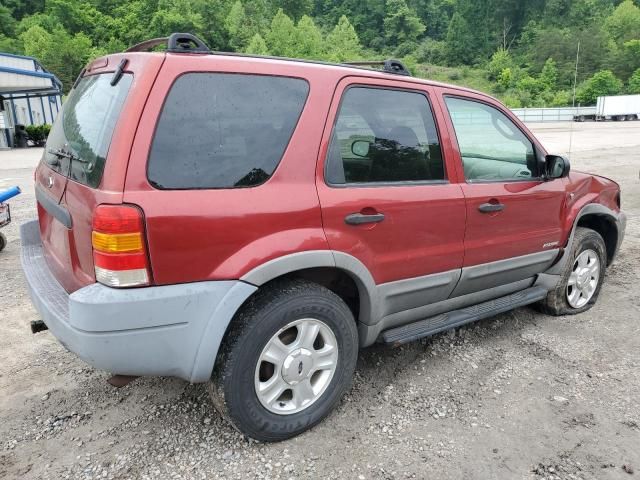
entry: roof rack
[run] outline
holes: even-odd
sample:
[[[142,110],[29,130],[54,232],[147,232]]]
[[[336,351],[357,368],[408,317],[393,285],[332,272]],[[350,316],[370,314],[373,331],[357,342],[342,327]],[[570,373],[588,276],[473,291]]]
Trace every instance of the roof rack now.
[[[344,62],[343,65],[358,66],[382,66],[382,71],[394,74],[407,76],[411,76],[411,74],[405,66],[399,60],[389,59],[382,61],[364,61]]]
[[[133,46],[127,49],[126,52],[141,52],[148,51],[160,45],[166,44],[166,51],[174,53],[204,54],[223,53],[221,52],[212,52],[206,44],[201,39],[194,35],[189,33],[173,33],[168,37],[157,38],[144,41]],[[380,70],[387,73],[406,76],[411,76],[411,74],[401,61],[392,59],[377,61],[362,61],[346,62],[339,64],[332,64],[324,62],[310,60],[292,59],[281,58],[287,60],[291,60],[331,65],[337,65],[359,67],[382,67]],[[224,55],[245,56],[256,56],[252,55],[228,52]],[[264,56],[263,58],[280,58],[274,57]]]
[[[200,39],[194,35],[187,33],[174,33],[167,37],[151,39],[135,45],[126,50],[126,52],[139,52],[148,51],[155,47],[166,43],[167,47],[165,51],[175,53],[199,53],[208,54],[212,53],[208,46]]]

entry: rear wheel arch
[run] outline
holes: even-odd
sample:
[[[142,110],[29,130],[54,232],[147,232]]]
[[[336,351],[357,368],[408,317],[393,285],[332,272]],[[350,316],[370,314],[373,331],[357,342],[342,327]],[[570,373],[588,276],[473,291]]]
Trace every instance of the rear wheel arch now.
[[[220,339],[220,344],[227,340],[228,335],[232,332],[234,324],[241,312],[266,290],[281,281],[301,279],[313,282],[328,289],[340,297],[347,305],[351,311],[357,323],[370,323],[370,319],[377,318],[377,305],[375,283],[371,275],[362,262],[350,255],[345,253],[326,250],[299,252],[274,259],[259,266],[241,277],[242,282],[258,288],[239,305]],[[219,362],[220,351],[216,350],[215,358],[212,367]],[[357,292],[357,300],[353,297]]]
[[[364,264],[354,257],[346,253],[328,250],[317,250],[296,253],[273,259],[259,266],[242,276],[241,280],[258,287],[258,291],[275,280],[286,278],[302,278],[312,281],[329,289],[342,298],[351,310],[356,320],[360,322],[369,323],[371,318],[377,318],[376,286],[372,276]],[[354,296],[354,287],[357,292],[357,302]]]

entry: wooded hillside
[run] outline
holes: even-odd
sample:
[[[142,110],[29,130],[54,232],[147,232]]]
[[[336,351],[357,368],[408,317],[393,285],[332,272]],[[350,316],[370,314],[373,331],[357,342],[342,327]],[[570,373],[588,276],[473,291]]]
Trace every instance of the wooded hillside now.
[[[580,43],[576,103],[592,105],[599,94],[640,93],[640,0],[343,0],[38,0],[3,0],[0,4],[0,51],[34,56],[61,79],[67,90],[86,62],[96,56],[118,51],[146,39],[164,36],[176,31],[196,33],[214,49],[342,62],[346,60],[396,58],[403,59],[416,75],[466,85],[493,93],[511,106],[563,106],[572,104],[576,53]]]

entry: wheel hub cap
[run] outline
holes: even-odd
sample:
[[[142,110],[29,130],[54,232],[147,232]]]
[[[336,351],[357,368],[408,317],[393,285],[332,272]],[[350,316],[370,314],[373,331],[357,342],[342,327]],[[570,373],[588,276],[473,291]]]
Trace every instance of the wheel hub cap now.
[[[576,308],[580,308],[587,304],[592,297],[597,288],[600,277],[600,263],[599,258],[595,251],[589,249],[580,253],[574,262],[573,268],[568,279],[566,292],[567,300],[571,307]]]
[[[302,348],[293,352],[286,357],[283,363],[281,372],[283,380],[290,385],[295,385],[309,376],[313,366],[312,352]]]
[[[291,322],[273,335],[266,344],[257,362],[255,373],[255,392],[262,406],[271,412],[285,415],[299,412],[307,408],[322,396],[331,382],[337,366],[338,358],[338,344],[334,333],[325,323],[316,319],[306,318]]]

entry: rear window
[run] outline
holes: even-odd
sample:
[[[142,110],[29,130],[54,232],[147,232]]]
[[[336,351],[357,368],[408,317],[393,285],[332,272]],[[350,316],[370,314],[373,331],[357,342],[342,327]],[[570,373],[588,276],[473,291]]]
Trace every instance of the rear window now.
[[[85,76],[71,92],[55,122],[48,138],[45,150],[45,160],[57,171],[76,181],[94,188],[98,186],[101,180],[113,132],[132,82],[132,74],[124,74],[114,87],[110,83],[114,73]]]
[[[217,73],[187,73],[178,78],[169,92],[156,129],[148,164],[148,179],[158,189],[205,189],[249,187],[261,184],[270,178],[280,161],[293,133],[305,103],[309,88],[305,80],[286,77]]]

